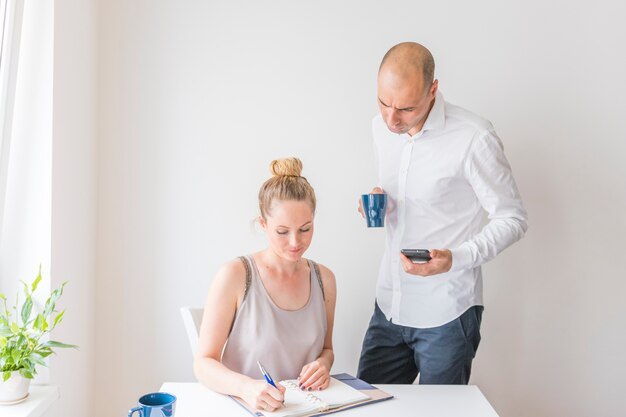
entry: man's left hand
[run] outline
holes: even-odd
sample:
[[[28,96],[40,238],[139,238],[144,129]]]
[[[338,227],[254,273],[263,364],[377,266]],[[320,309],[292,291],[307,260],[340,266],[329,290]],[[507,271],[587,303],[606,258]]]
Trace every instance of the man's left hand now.
[[[414,263],[404,255],[400,253],[400,257],[403,265],[403,269],[409,274],[421,276],[429,276],[447,272],[449,271],[452,265],[452,255],[450,250],[446,249],[432,249],[430,252],[431,260],[424,263]]]

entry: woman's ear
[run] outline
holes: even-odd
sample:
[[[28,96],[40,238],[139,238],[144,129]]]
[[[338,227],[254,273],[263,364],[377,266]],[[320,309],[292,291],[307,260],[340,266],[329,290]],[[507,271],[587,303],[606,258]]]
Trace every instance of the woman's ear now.
[[[258,219],[258,221],[262,229],[265,230],[267,227],[267,223],[263,216],[259,216]]]

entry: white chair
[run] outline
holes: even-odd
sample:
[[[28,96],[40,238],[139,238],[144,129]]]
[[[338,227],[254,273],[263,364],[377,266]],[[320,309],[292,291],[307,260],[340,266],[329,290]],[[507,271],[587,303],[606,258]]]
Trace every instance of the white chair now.
[[[199,336],[199,332],[203,314],[203,308],[198,308],[182,307],[180,310],[191,348],[194,358],[196,354]]]

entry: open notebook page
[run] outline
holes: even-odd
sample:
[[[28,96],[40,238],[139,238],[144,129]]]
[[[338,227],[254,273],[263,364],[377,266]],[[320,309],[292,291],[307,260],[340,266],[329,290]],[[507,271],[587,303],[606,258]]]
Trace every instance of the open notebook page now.
[[[272,412],[262,411],[263,415],[270,417],[295,417],[310,414],[316,411],[321,411],[359,402],[368,400],[370,397],[342,382],[331,377],[329,387],[321,391],[303,391],[299,389],[297,380],[292,380],[280,381],[286,387],[284,407]]]
[[[289,385],[285,384],[286,381],[281,381],[281,384],[285,385],[287,388],[284,395],[284,407],[278,409],[273,412],[262,410],[262,415],[270,417],[296,417],[310,414],[318,410],[318,404],[315,402],[310,400],[304,392],[296,387],[295,389]]]
[[[330,408],[334,408],[370,399],[370,397],[363,393],[336,379],[331,377],[329,387],[324,390],[311,392],[314,396],[318,398]]]

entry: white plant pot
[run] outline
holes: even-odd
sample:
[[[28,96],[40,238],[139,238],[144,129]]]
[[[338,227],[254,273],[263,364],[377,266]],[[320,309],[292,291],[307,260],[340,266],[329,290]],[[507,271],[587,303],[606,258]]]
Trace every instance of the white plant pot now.
[[[29,387],[31,380],[22,376],[18,371],[13,371],[10,377],[7,381],[3,381],[2,375],[0,372],[0,404],[15,403],[20,402],[28,396]]]

